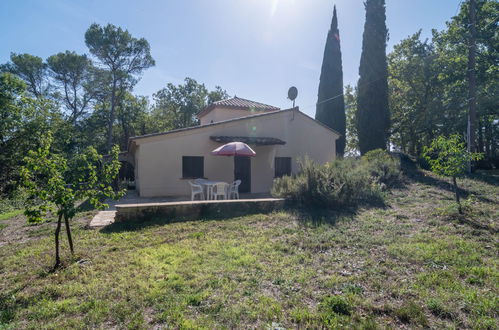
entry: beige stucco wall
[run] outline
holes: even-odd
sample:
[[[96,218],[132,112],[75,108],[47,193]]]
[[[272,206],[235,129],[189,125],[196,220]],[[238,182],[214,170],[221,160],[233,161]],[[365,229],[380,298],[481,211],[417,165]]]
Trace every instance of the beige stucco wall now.
[[[236,109],[220,108],[216,107],[205,115],[199,118],[201,126],[202,125],[223,121],[231,119],[254,115],[255,114],[262,113],[265,111],[247,110]]]
[[[307,155],[319,163],[323,163],[335,159],[335,141],[338,135],[307,117],[298,111],[282,111],[276,114],[260,116],[244,120],[225,123],[164,135],[154,136],[135,140],[137,147],[135,155],[137,185],[141,196],[174,196],[191,194],[187,180],[182,179],[182,156],[204,156],[204,174],[208,179],[229,182],[234,180],[234,164],[233,157],[212,156],[210,152],[222,144],[211,141],[209,137],[215,135],[238,136],[274,137],[286,141],[286,145],[266,146],[252,146],[257,155],[251,159],[251,189],[253,193],[268,192],[272,185],[274,174],[274,157],[292,157],[292,171],[297,172],[297,158]]]

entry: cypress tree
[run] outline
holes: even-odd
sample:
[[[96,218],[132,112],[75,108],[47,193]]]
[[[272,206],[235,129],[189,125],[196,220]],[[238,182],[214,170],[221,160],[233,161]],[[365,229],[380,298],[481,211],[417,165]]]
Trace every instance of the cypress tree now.
[[[362,51],[359,70],[357,109],[357,128],[360,153],[364,154],[369,151],[380,148],[386,150],[389,133],[390,119],[388,99],[387,65],[386,50],[387,36],[388,32],[386,26],[385,0],[366,0],[365,4],[366,12],[366,19],[364,29]]]
[[[343,93],[343,76],[340,43],[336,7],[334,6],[333,16],[330,30],[329,31],[327,37],[322,66],[318,94],[318,100],[316,108],[316,119],[331,128],[339,132],[341,136],[336,142],[336,153],[343,156],[345,148],[346,122],[344,98]]]

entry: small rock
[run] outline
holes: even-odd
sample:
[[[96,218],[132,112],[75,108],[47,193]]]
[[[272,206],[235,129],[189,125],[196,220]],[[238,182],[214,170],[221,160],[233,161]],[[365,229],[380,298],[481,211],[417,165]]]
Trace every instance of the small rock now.
[[[267,326],[267,329],[272,330],[283,330],[287,329],[280,324],[276,322],[272,322],[272,325],[271,326]]]
[[[87,259],[80,259],[82,260],[78,260],[76,263],[79,265],[85,265],[91,263],[91,261]]]

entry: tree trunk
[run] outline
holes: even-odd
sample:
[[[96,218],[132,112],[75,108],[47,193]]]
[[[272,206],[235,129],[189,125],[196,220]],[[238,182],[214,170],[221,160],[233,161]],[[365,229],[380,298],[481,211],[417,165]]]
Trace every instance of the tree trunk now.
[[[478,152],[484,153],[484,138],[483,129],[483,125],[481,120],[479,120],[478,123]]]
[[[452,178],[454,187],[456,203],[458,204],[458,208],[459,214],[463,214],[460,202],[459,189],[457,183],[456,177],[454,177]]]
[[[123,134],[122,146],[125,151],[127,148],[128,141],[130,136],[130,133],[129,124],[124,117],[121,119],[121,123]]]
[[[54,270],[58,268],[60,265],[59,243],[59,234],[61,229],[62,215],[61,213],[58,217],[57,228],[56,226],[55,237],[55,249],[56,259],[54,267]]]
[[[475,135],[476,125],[476,74],[475,70],[476,64],[476,0],[470,0],[470,31],[468,55],[468,86],[469,84],[468,95],[469,110],[468,119],[468,151],[472,152],[476,152],[476,139]]]
[[[491,157],[492,156],[491,149],[492,141],[491,136],[492,136],[491,132],[491,128],[489,123],[490,122],[486,121],[485,126],[485,141],[486,139],[485,146],[485,153],[487,157]]]
[[[64,216],[65,221],[65,225],[68,239],[70,250],[72,255],[74,255],[74,251],[73,242],[71,234],[71,231],[68,217],[66,216]]]
[[[107,151],[111,151],[113,139],[113,126],[115,118],[116,96],[117,83],[116,78],[113,81],[112,91],[111,98],[111,108],[108,119],[107,138],[107,144],[106,142]]]

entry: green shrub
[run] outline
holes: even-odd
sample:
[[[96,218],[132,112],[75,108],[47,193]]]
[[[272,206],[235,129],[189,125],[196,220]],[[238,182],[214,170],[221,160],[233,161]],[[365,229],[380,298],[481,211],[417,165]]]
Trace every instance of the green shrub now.
[[[346,159],[336,160],[323,165],[318,165],[308,158],[299,160],[299,173],[295,175],[282,177],[275,180],[272,190],[272,194],[277,197],[285,198],[301,206],[328,208],[373,203],[379,203],[383,201],[382,189],[396,180],[400,174],[400,166],[389,154],[373,153],[360,160],[352,159]]]
[[[352,311],[352,307],[346,299],[341,296],[326,296],[322,301],[319,306],[319,310],[324,313],[329,314],[350,315]]]
[[[400,180],[401,171],[400,168],[400,160],[390,154],[384,150],[377,149],[367,152],[361,159],[362,165],[368,170],[371,177],[375,179],[379,183],[389,187],[393,185]]]

